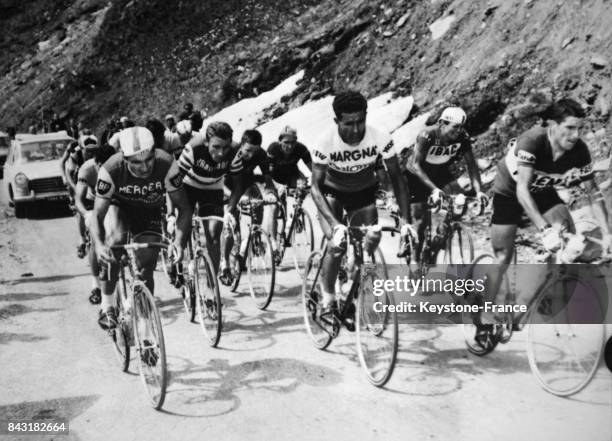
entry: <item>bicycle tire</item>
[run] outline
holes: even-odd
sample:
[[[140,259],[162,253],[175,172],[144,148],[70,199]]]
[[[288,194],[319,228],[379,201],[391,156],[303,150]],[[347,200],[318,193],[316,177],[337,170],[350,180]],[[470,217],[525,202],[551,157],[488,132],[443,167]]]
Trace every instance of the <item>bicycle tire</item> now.
[[[271,241],[267,233],[257,225],[251,226],[250,238],[247,253],[247,277],[251,296],[259,309],[265,310],[271,302],[274,293],[275,283],[275,266],[273,250]]]
[[[129,368],[131,354],[130,353],[130,336],[132,332],[130,328],[132,324],[128,319],[125,310],[124,305],[127,300],[127,290],[123,268],[121,274],[116,286],[116,293],[115,298],[117,311],[118,323],[117,327],[109,332],[113,341],[116,355],[123,372],[127,372]]]
[[[476,326],[474,323],[474,315],[470,312],[462,312],[462,327],[464,338],[468,351],[473,354],[479,356],[484,356],[492,352],[499,342],[496,331],[492,337],[491,344],[484,347],[476,342],[474,338],[476,334]],[[478,256],[472,263],[468,270],[466,278],[469,279],[474,279],[475,277],[474,273],[475,265],[481,264],[492,263],[496,261],[496,257],[489,253],[485,253]],[[478,296],[476,300],[482,300],[482,296]],[[509,329],[512,330],[512,322],[510,322]],[[507,277],[503,280],[507,281]]]
[[[201,327],[208,343],[212,347],[216,347],[220,340],[222,328],[222,307],[219,288],[217,278],[214,272],[212,263],[209,254],[203,250],[197,254],[194,272],[197,302],[197,309]]]
[[[230,287],[230,292],[236,292],[241,280],[242,270],[243,265],[241,255],[237,255],[235,256],[230,256],[230,265],[234,266],[231,268],[233,275],[233,281]],[[233,258],[233,263],[232,261]]]
[[[373,281],[382,278],[374,271],[369,270],[362,278],[357,299],[356,325],[357,341],[357,350],[360,364],[366,373],[367,378],[374,386],[382,387],[390,380],[396,364],[398,348],[398,326],[397,313],[383,309],[382,313],[375,312],[373,307],[376,302],[380,302],[384,305],[395,305],[392,293],[387,293],[383,296],[377,298],[373,293]],[[388,279],[386,267],[383,261],[377,263],[383,267],[383,278]]]
[[[472,236],[463,230],[462,226],[457,223],[453,224],[445,243],[445,247],[439,252],[436,261],[437,263],[446,264],[470,264],[474,259],[474,246]]]
[[[302,283],[302,295],[303,317],[307,333],[316,348],[323,350],[327,348],[332,340],[331,334],[325,331],[317,319],[318,312],[322,298],[318,282],[323,255],[320,251],[313,251],[307,260]]]
[[[295,221],[294,227],[292,232],[291,243],[293,250],[294,267],[301,277],[304,272],[305,264],[310,254],[314,248],[314,236],[312,220],[309,213],[301,208],[300,212],[295,216],[299,216]],[[299,236],[303,236],[303,241],[298,240]]]
[[[586,308],[590,308],[589,313],[603,314],[598,296],[591,288],[576,277],[564,276],[548,282],[538,293],[530,310],[528,319],[527,352],[530,367],[540,386],[549,393],[559,396],[569,396],[577,393],[587,386],[597,371],[603,353],[605,338],[605,326],[601,324],[571,323],[573,321],[569,315],[576,301],[580,301],[583,315]],[[568,301],[562,308],[555,313],[556,299],[562,292],[563,302]],[[560,314],[565,314],[565,323],[559,323]],[[556,293],[554,298],[550,293]],[[568,296],[570,289],[572,294]]]
[[[160,315],[153,296],[149,289],[141,282],[136,282],[133,288],[133,327],[138,359],[139,372],[151,405],[157,410],[161,409],[165,399],[168,382],[168,375],[164,336]],[[140,322],[141,319],[144,325],[149,327],[148,331],[153,331],[154,337],[149,332],[145,339]],[[149,341],[154,338],[154,342]]]

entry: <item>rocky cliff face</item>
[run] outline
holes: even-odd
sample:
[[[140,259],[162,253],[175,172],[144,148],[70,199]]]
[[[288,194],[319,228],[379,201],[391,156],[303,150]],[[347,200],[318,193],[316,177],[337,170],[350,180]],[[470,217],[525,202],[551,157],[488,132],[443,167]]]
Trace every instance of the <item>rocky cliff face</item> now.
[[[610,131],[610,110],[612,103],[612,0],[552,0],[360,0],[291,0],[280,2],[269,0],[182,0],[174,2],[159,0],[64,0],[60,2],[0,0],[0,73],[0,124],[25,126],[53,110],[83,118],[87,124],[96,127],[113,114],[127,114],[136,119],[176,111],[185,100],[212,111],[244,97],[260,94],[299,69],[306,69],[306,76],[298,90],[269,112],[274,117],[306,100],[349,87],[359,88],[369,97],[391,90],[400,95],[413,94],[418,110],[437,110],[448,103],[459,104],[469,112],[471,134],[478,136],[478,148],[485,154],[498,154],[510,136],[537,120],[537,114],[551,99],[568,95],[579,99],[589,110],[587,133],[596,154],[605,152],[604,135]]]

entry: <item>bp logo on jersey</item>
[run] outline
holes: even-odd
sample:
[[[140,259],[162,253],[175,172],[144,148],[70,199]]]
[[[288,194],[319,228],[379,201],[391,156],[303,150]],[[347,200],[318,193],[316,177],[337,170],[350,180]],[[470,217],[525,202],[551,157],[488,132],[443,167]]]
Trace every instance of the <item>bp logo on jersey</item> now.
[[[112,186],[112,184],[102,180],[98,180],[96,188],[96,190],[98,194],[103,196],[107,194],[110,190]]]
[[[178,188],[182,186],[183,181],[183,177],[180,173],[175,176],[171,178],[170,177],[170,181],[173,186]]]

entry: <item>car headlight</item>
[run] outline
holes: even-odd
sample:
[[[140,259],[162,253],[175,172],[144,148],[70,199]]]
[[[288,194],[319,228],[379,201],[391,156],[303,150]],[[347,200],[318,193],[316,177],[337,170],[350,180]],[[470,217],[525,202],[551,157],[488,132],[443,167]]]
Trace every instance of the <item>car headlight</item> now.
[[[15,183],[18,187],[27,188],[28,184],[28,179],[25,174],[21,173],[18,173],[15,177]]]

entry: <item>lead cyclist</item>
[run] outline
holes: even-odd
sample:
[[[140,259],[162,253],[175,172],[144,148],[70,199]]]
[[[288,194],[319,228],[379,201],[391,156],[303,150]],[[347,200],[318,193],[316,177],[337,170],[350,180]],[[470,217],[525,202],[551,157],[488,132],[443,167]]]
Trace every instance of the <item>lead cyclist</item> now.
[[[334,119],[336,126],[326,130],[313,149],[312,184],[311,193],[319,214],[319,219],[323,232],[330,241],[331,251],[326,254],[322,263],[321,275],[322,287],[322,314],[333,313],[336,309],[335,283],[339,270],[342,254],[346,250],[347,226],[342,223],[343,213],[347,213],[349,226],[369,226],[379,223],[375,200],[378,183],[376,176],[377,163],[383,162],[389,174],[396,198],[399,203],[402,223],[401,232],[403,237],[415,233],[409,223],[411,219],[409,208],[409,193],[402,176],[399,164],[390,135],[378,129],[366,124],[367,101],[361,93],[354,91],[347,91],[336,96],[333,101]],[[375,250],[370,248],[367,252],[371,253]]]

